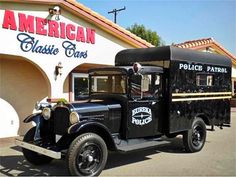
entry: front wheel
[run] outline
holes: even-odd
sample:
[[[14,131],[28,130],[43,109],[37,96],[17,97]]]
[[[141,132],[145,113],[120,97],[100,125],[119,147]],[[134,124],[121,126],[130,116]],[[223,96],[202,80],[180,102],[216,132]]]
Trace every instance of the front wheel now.
[[[192,124],[192,128],[184,133],[183,136],[183,141],[185,148],[186,151],[189,152],[196,152],[200,151],[203,147],[205,143],[206,137],[206,127],[204,121],[200,118],[195,118]]]
[[[93,133],[86,133],[77,137],[71,144],[68,151],[67,158],[67,162],[69,171],[71,175],[76,176],[97,176],[101,173],[105,166],[106,164],[108,151],[107,153],[107,147],[103,139],[99,136]]]
[[[53,158],[46,156],[30,150],[23,148],[22,149],[23,154],[27,161],[35,165],[41,165],[50,163],[53,159]],[[36,128],[34,127],[30,129],[25,135],[23,141],[26,142],[33,142]]]

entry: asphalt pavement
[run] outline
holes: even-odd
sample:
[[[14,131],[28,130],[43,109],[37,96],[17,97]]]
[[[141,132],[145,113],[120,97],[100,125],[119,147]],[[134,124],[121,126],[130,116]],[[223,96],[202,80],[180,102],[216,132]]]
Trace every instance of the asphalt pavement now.
[[[232,112],[232,123],[230,128],[226,127],[222,130],[216,127],[215,126],[215,131],[207,131],[207,139],[204,147],[200,152],[194,153],[186,153],[183,148],[182,138],[180,136],[171,140],[171,144],[150,149],[127,153],[110,153],[108,159],[106,167],[100,176],[236,176],[236,112]],[[34,166],[27,162],[22,155],[20,148],[14,145],[14,138],[9,138],[5,139],[0,139],[0,176],[69,176],[65,162],[61,160],[54,160],[51,164],[40,166]]]

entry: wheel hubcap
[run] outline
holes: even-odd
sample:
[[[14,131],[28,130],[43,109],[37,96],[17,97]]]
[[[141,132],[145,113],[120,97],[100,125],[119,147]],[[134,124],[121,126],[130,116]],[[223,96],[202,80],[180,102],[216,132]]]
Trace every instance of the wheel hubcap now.
[[[76,165],[79,172],[85,176],[87,175],[91,175],[91,176],[96,173],[99,168],[101,164],[102,158],[102,152],[100,146],[94,143],[85,143],[81,148],[77,156],[76,161],[77,162]]]
[[[93,162],[94,159],[93,156],[89,155],[87,157],[87,161],[89,162]]]
[[[201,127],[200,126],[196,126],[195,128],[194,126],[192,137],[192,141],[194,145],[198,147],[199,145],[200,147],[203,142],[203,131]]]

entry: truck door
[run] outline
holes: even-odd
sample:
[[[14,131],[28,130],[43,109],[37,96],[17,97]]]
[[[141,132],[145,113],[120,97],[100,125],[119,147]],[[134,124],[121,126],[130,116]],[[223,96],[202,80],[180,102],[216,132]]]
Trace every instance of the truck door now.
[[[141,75],[133,75],[130,79],[130,100],[128,104],[127,126],[127,130],[126,137],[129,138],[133,138],[153,136],[157,135],[159,132],[158,128],[158,124],[160,116],[160,111],[162,95],[161,76],[162,75],[154,73],[156,74],[148,74],[140,76]],[[141,92],[141,84],[145,84],[140,82],[146,78],[146,85],[148,81],[148,84],[145,91]]]

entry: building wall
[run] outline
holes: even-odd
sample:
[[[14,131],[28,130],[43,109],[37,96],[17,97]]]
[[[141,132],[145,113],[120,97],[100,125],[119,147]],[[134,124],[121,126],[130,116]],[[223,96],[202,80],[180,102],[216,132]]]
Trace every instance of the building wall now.
[[[89,65],[99,64],[100,65],[114,65],[114,61],[116,53],[127,48],[134,48],[133,46],[103,30],[99,27],[84,20],[79,17],[72,14],[65,9],[61,8],[61,13],[59,23],[71,24],[77,27],[90,28],[95,30],[95,44],[71,41],[76,47],[76,51],[87,51],[87,58],[67,57],[62,43],[69,40],[66,39],[58,38],[38,34],[34,31],[33,33],[19,31],[19,14],[25,14],[26,17],[33,16],[34,18],[34,25],[36,25],[36,17],[47,19],[55,20],[55,17],[49,17],[48,9],[55,6],[46,5],[21,3],[1,2],[0,11],[0,95],[0,115],[5,115],[4,119],[0,119],[0,128],[2,132],[4,132],[11,127],[15,126],[17,131],[0,135],[0,137],[22,135],[28,130],[31,124],[21,124],[25,117],[34,112],[34,106],[37,101],[44,101],[48,98],[65,98],[69,101],[69,73],[78,66],[82,66],[84,70],[82,63],[86,63]],[[38,41],[38,46],[54,46],[54,48],[58,48],[59,52],[57,55],[52,55],[39,53],[31,51],[26,51],[22,50],[22,45],[27,46],[21,43],[18,37],[20,33],[24,33],[34,38],[33,45]],[[14,13],[14,19],[17,27],[15,30],[3,28],[4,17],[7,10],[8,10]],[[55,69],[59,62],[61,63],[63,67],[61,75],[55,76]],[[48,24],[43,27],[48,31]],[[27,45],[30,47],[31,43]]]
[[[236,67],[234,64],[232,67],[232,89],[233,95],[231,96],[233,96],[231,100],[231,107],[236,107]]]
[[[63,94],[66,99],[67,97],[67,101],[69,101],[69,90],[70,92],[69,87],[69,79],[70,75],[68,75],[64,82],[63,87]]]
[[[231,73],[232,77],[232,78],[236,79],[236,66],[234,65],[232,65],[232,75]]]
[[[13,121],[13,124],[19,124],[19,128],[17,133],[21,135],[25,133],[27,129],[32,125],[30,124],[25,124],[21,121],[33,112],[35,103],[38,101],[45,100],[49,94],[48,83],[43,75],[36,66],[28,62],[23,59],[7,58],[0,55],[0,65],[1,71],[0,69],[1,74],[0,75],[1,79],[0,90],[0,98],[9,104],[9,106],[2,109],[2,106],[0,110],[1,119],[9,119],[9,121]],[[5,114],[1,113],[5,109],[9,109],[10,105],[14,108],[16,113],[17,113],[18,117],[12,117]],[[4,126],[1,121],[0,119],[0,126]],[[1,131],[3,130],[1,127]]]
[[[20,47],[20,43],[17,39],[17,35],[22,32],[19,32],[18,27],[19,19],[18,14],[21,13],[28,15],[31,15],[35,17],[48,18],[49,15],[48,10],[51,6],[47,5],[33,5],[27,4],[2,3],[0,9],[0,53],[6,54],[10,54],[19,56],[23,56],[27,58],[38,65],[46,74],[49,79],[51,86],[51,94],[52,98],[59,98],[63,96],[63,85],[66,78],[71,71],[77,66],[85,62],[88,63],[104,64],[108,64],[113,65],[115,56],[117,52],[126,48],[132,48],[134,47],[104,31],[98,27],[79,18],[73,15],[62,8],[61,10],[62,14],[58,23],[62,22],[66,24],[71,24],[85,28],[88,27],[96,31],[95,39],[95,44],[91,44],[74,41],[70,41],[76,45],[76,50],[81,51],[87,51],[87,58],[66,57],[65,51],[61,44],[67,39],[58,38],[28,33],[26,33],[35,39],[35,41],[38,40],[38,44],[43,46],[48,45],[53,45],[59,49],[59,53],[56,55],[49,55],[32,52],[31,51],[27,52],[22,51]],[[6,9],[13,11],[15,15],[15,19],[17,26],[17,30],[13,30],[7,29],[2,28],[3,19]],[[56,67],[60,61],[63,67],[63,71],[61,76],[55,78],[55,65]],[[9,45],[5,48],[6,44],[15,44],[13,45]],[[47,27],[45,25],[45,30]]]

